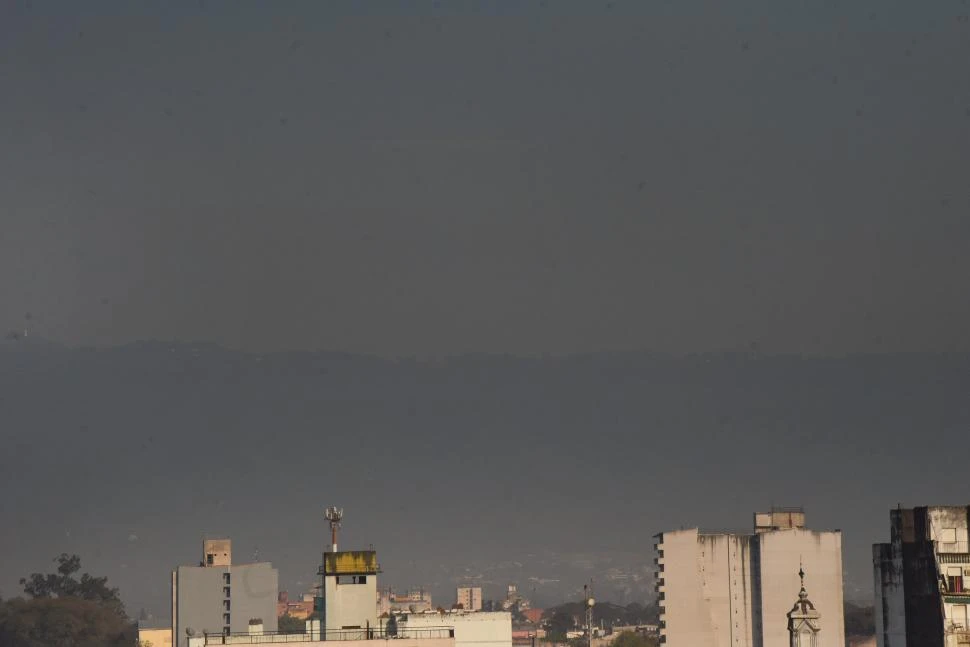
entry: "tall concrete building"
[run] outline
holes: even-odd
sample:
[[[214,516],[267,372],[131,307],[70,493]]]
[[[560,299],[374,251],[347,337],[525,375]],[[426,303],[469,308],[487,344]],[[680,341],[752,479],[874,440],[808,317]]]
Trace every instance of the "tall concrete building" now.
[[[327,637],[347,636],[346,630],[361,630],[366,638],[379,628],[377,609],[378,602],[377,589],[377,576],[379,572],[376,551],[356,551],[324,552],[320,574],[323,578],[322,587],[323,627]]]
[[[467,611],[482,611],[482,587],[457,587],[456,604],[461,606],[461,608]]]
[[[842,572],[842,544],[840,531],[813,531],[805,528],[805,515],[801,509],[777,508],[768,513],[755,513],[753,533],[702,531],[697,528],[661,533],[656,542],[657,586],[661,615],[661,643],[675,647],[772,647],[789,643],[788,618],[791,592],[799,589],[799,570],[811,573],[814,604],[826,620],[826,630],[816,636],[816,647],[844,647]]]
[[[268,563],[232,564],[231,540],[226,539],[204,540],[202,560],[198,566],[179,566],[172,573],[172,647],[186,647],[189,635],[243,633],[249,631],[251,620],[260,620],[267,631],[277,630],[276,606],[278,595],[278,572]]]
[[[970,603],[970,546],[968,540],[968,506],[933,506],[908,509],[899,508],[890,512],[890,543],[874,544],[873,551],[875,602],[875,619],[878,647],[951,647],[970,645],[970,619],[967,614]]]

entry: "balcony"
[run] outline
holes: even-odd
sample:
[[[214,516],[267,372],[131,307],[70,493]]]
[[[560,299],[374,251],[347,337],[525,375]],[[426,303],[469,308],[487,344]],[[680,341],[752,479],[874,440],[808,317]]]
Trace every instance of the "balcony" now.
[[[956,644],[961,645],[967,644],[970,645],[970,630],[960,626],[950,626],[945,629],[944,637],[954,637]],[[947,644],[951,644],[949,641]]]
[[[938,563],[943,564],[970,564],[970,553],[966,544],[961,545],[957,544],[961,550],[939,551],[939,543],[936,547],[936,558]],[[954,547],[954,543],[947,546]]]
[[[957,558],[970,559],[970,542],[946,542],[934,541],[934,551],[939,559],[945,558]]]

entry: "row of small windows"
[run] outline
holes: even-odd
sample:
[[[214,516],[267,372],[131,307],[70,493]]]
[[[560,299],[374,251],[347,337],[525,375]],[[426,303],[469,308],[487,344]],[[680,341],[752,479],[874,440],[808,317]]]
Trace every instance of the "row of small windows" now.
[[[226,636],[230,634],[230,620],[231,600],[229,599],[231,596],[231,574],[227,572],[223,574],[223,590],[225,599],[223,605],[225,613],[223,615],[224,625],[223,632]]]
[[[352,584],[366,584],[367,580],[367,576],[363,575],[357,575],[353,576],[337,576],[337,581],[335,582],[339,585]]]

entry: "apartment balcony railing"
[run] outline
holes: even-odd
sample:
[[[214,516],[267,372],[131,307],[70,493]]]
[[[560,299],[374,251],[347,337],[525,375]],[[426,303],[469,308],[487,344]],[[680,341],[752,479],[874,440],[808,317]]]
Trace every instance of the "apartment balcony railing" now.
[[[951,542],[947,543],[939,542],[934,542],[934,550],[938,563],[943,564],[970,564],[970,543],[966,542]]]
[[[970,644],[970,629],[962,626],[953,626],[951,625],[945,629],[945,636],[950,637],[956,637],[956,644]]]
[[[948,542],[934,541],[934,549],[937,555],[964,554],[970,554],[970,542],[963,541],[961,542]]]

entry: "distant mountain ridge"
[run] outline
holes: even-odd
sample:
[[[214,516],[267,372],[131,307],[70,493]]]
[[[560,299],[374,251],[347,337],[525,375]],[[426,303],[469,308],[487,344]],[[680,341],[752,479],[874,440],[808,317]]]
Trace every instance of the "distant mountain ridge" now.
[[[864,355],[839,358],[713,354],[680,357],[647,353],[610,353],[556,357],[469,355],[435,360],[393,359],[328,352],[244,353],[205,343],[143,342],[103,349],[74,349],[30,340],[0,342],[0,504],[8,521],[0,532],[0,593],[16,594],[18,578],[46,567],[53,555],[73,551],[119,586],[130,606],[167,614],[167,573],[176,563],[195,563],[202,534],[232,536],[240,562],[258,555],[279,565],[283,586],[293,591],[312,587],[325,536],[322,509],[336,503],[346,508],[345,545],[376,546],[384,569],[381,585],[427,586],[441,603],[450,603],[459,582],[486,581],[486,598],[501,598],[509,582],[541,606],[573,600],[590,577],[606,598],[619,604],[652,601],[653,534],[676,527],[745,527],[755,509],[775,503],[805,505],[810,527],[843,528],[848,598],[871,599],[870,545],[888,534],[888,509],[900,501],[918,504],[961,496],[942,475],[961,467],[956,454],[936,451],[970,430],[970,355]]]

